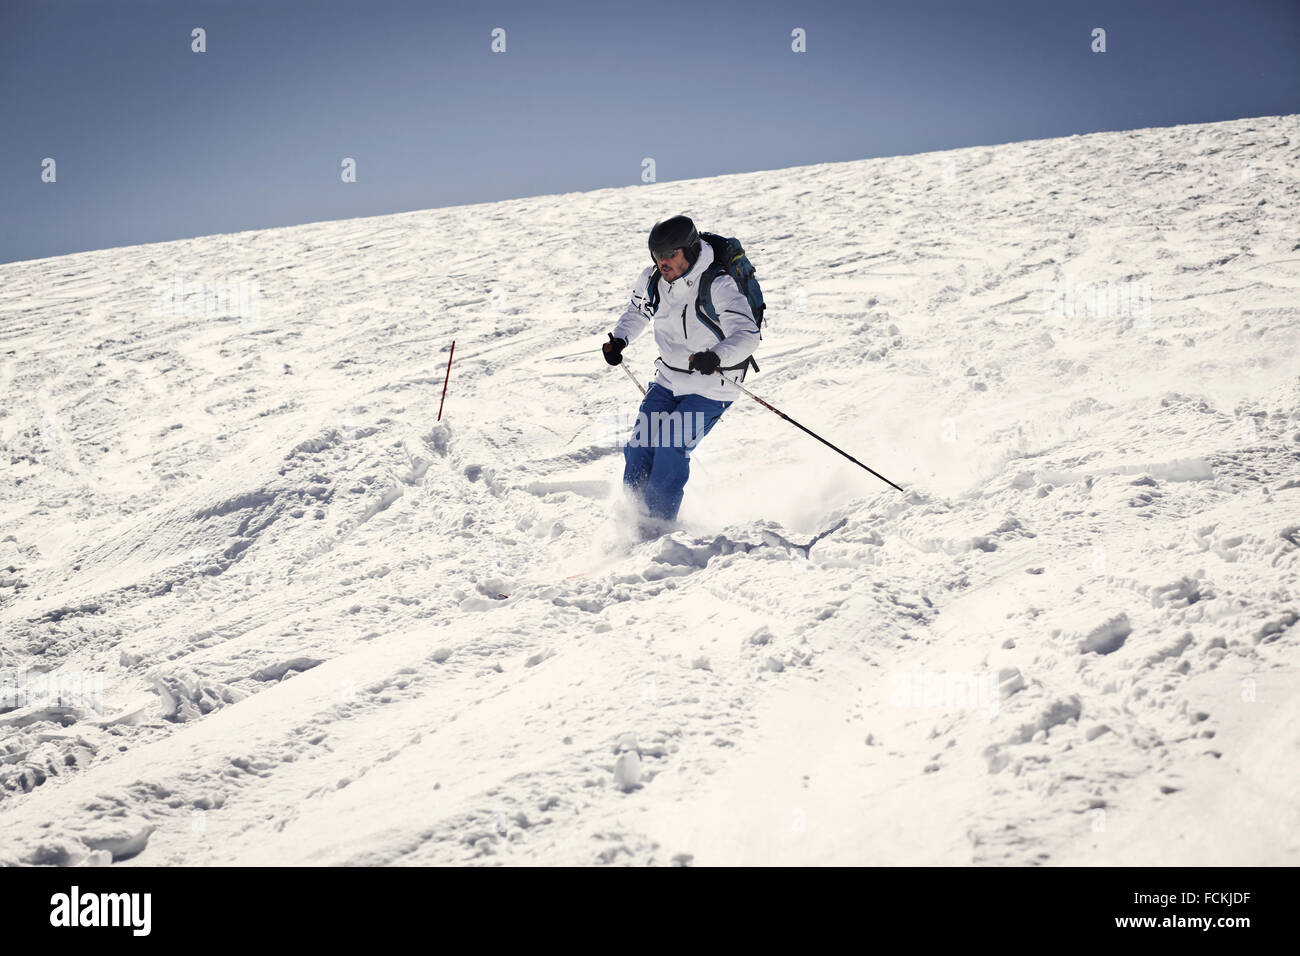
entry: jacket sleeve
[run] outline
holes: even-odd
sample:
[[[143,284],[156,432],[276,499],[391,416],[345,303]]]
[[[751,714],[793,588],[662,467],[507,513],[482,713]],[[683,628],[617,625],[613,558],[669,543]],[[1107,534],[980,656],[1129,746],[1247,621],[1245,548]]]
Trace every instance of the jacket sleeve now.
[[[712,289],[712,301],[725,337],[710,349],[718,355],[723,367],[740,365],[755,352],[759,343],[759,330],[748,301],[733,278],[725,274],[715,279]]]
[[[646,330],[650,322],[648,302],[648,281],[654,267],[646,267],[634,286],[629,303],[613,328],[613,335],[630,343]]]

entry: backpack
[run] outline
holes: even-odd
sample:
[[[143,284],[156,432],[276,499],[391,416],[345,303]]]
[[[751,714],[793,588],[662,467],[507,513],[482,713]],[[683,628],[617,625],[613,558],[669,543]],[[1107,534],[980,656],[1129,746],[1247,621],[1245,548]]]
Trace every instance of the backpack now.
[[[739,240],[701,231],[700,240],[709,244],[714,253],[713,262],[699,279],[696,306],[697,317],[721,340],[724,336],[711,295],[712,284],[721,275],[730,275],[747,299],[761,338],[765,305],[754,267],[748,258]],[[659,271],[657,267],[652,272],[648,285],[650,309],[657,309],[659,296],[658,289]],[[752,355],[745,362],[725,370],[744,369],[750,366],[757,372],[759,368]]]

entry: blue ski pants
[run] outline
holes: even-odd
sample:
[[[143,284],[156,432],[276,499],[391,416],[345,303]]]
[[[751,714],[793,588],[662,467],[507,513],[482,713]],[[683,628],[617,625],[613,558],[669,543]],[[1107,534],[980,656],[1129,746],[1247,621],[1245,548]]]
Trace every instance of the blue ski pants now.
[[[625,468],[623,482],[635,493],[643,497],[649,514],[657,518],[671,521],[676,519],[690,470],[689,455],[731,404],[694,394],[677,395],[655,382],[650,386],[640,406],[631,437],[624,448]]]

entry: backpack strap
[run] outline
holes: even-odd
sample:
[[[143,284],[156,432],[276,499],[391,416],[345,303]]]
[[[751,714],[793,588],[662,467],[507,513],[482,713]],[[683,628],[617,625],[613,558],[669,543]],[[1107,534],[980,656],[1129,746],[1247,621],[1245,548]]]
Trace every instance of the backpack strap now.
[[[718,314],[712,302],[711,287],[716,278],[730,275],[725,265],[720,264],[718,256],[706,272],[699,285],[696,304],[696,313],[699,320],[711,330],[720,342],[726,335],[718,322]],[[759,368],[752,355],[743,362],[735,365],[722,367],[723,370],[747,369],[751,365],[757,373]]]
[[[655,265],[649,278],[647,289],[647,306],[652,314],[657,309],[660,299],[658,284],[661,274],[659,268]]]
[[[724,338],[725,334],[720,325],[715,307],[712,302],[711,287],[714,281],[727,274],[725,269],[715,263],[702,276],[698,286],[696,305],[696,314],[700,321],[709,328],[720,341]]]

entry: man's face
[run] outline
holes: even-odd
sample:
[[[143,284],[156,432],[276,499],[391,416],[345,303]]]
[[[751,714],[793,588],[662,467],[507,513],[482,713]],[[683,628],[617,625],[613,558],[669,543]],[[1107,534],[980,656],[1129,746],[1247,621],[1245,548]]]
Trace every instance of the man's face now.
[[[689,264],[682,249],[678,248],[673,252],[672,256],[665,258],[656,255],[655,259],[662,276],[670,282],[683,275],[689,270]]]

